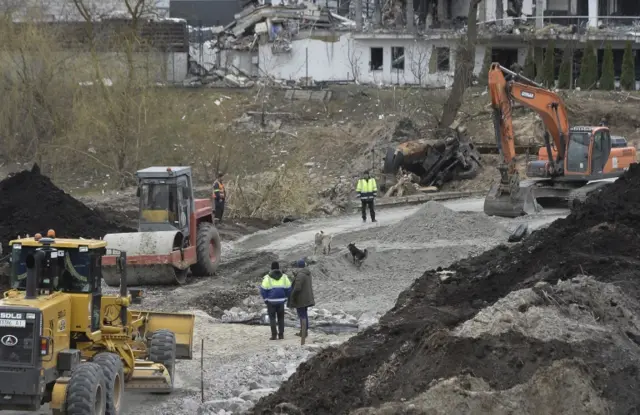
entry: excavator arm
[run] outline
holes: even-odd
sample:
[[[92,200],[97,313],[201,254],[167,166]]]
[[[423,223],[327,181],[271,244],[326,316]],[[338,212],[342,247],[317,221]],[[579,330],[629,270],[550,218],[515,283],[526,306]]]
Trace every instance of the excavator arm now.
[[[515,141],[512,117],[513,102],[518,102],[539,114],[546,128],[545,143],[549,156],[548,175],[552,177],[564,174],[564,160],[569,129],[566,107],[559,96],[531,80],[507,69],[496,63],[492,63],[488,76],[488,87],[491,98],[496,142],[501,158],[498,168],[500,175],[500,181],[491,187],[484,204],[484,212],[490,215],[513,217],[540,211],[531,187],[522,187],[516,165]],[[551,138],[557,150],[557,159],[553,161],[551,146]]]
[[[536,83],[493,62],[489,71],[488,83],[494,114],[494,124],[497,144],[504,163],[511,173],[515,168],[515,149],[512,116],[512,102],[517,102],[534,111],[540,116],[546,128],[545,137],[545,142],[550,162],[550,176],[558,176],[564,173],[564,160],[569,130],[568,116],[566,107],[560,96]],[[557,152],[557,159],[552,159],[550,135]],[[506,79],[505,74],[509,76],[510,80]]]

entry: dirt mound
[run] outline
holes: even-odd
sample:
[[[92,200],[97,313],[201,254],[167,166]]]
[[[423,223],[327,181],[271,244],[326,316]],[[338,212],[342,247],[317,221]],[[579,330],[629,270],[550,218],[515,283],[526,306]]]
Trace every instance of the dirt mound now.
[[[119,226],[107,220],[104,216],[89,208],[54,185],[48,177],[41,175],[36,165],[31,171],[22,171],[0,182],[0,239],[4,252],[8,252],[8,242],[18,236],[33,235],[39,232],[45,234],[48,229],[54,229],[58,237],[92,237],[99,238],[110,232],[133,231],[133,229]]]
[[[588,381],[593,382],[612,413],[630,413],[640,408],[640,400],[633,391],[640,387],[637,322],[640,318],[640,311],[632,300],[640,295],[640,282],[636,272],[640,263],[640,166],[634,165],[618,181],[590,197],[565,219],[556,220],[549,228],[536,231],[522,243],[511,248],[500,246],[476,257],[460,261],[448,268],[428,271],[398,297],[395,307],[381,319],[380,324],[351,339],[341,347],[326,350],[300,366],[297,372],[273,395],[264,398],[255,406],[253,414],[270,413],[279,403],[289,402],[308,414],[345,414],[355,409],[418,398],[436,380],[469,374],[482,379],[495,389],[504,390],[531,382],[534,375],[562,359],[577,359],[586,363],[582,369]],[[569,316],[569,321],[593,315],[590,334],[564,327],[570,338],[561,335],[562,330],[546,337],[529,328],[520,331],[513,319],[514,312],[504,316],[503,329],[467,330],[479,334],[471,336],[450,331],[466,321],[484,316],[477,313],[514,291],[533,287],[536,297],[515,307],[519,313],[526,313],[532,306],[556,308],[553,321],[562,323],[557,315]],[[605,285],[579,290],[573,287],[535,288],[541,282],[556,283],[580,274],[589,274]],[[488,314],[488,326],[500,323],[492,309]],[[582,336],[571,342],[572,332]],[[554,413],[553,407],[537,413]],[[618,294],[610,294],[614,283]]]
[[[460,214],[435,201],[430,201],[413,214],[397,224],[385,230],[379,237],[380,242],[413,242],[430,241],[434,239],[454,239],[458,240],[492,238],[505,238],[509,235],[505,228],[493,218],[488,217],[482,213],[470,213]]]

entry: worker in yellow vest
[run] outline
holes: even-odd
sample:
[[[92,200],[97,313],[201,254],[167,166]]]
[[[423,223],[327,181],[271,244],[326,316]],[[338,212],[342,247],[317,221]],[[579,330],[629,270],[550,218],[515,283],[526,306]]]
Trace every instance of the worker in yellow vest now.
[[[271,271],[263,277],[262,283],[260,287],[260,293],[267,306],[267,310],[270,322],[271,330],[271,340],[283,339],[284,333],[284,326],[285,304],[291,293],[291,282],[287,275],[281,271],[278,262],[272,262]],[[277,322],[277,331],[276,328],[276,320]]]
[[[375,178],[371,177],[369,171],[365,171],[363,177],[358,180],[356,190],[361,201],[362,216],[363,222],[366,222],[366,211],[368,205],[372,223],[373,222],[377,222],[375,218],[375,212],[374,201],[377,196],[377,184]]]

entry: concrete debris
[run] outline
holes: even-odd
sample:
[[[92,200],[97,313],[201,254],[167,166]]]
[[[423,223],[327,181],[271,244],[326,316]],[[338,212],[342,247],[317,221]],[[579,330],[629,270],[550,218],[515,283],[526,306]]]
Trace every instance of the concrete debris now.
[[[376,323],[381,315],[373,313],[363,315],[359,318],[341,311],[333,312],[323,308],[315,308],[311,307],[308,312],[310,328],[312,330],[317,329],[326,332],[333,332],[338,331],[343,332],[360,330],[370,326]],[[241,306],[237,306],[223,312],[220,321],[226,323],[239,323],[261,325],[269,325],[269,320],[267,310],[261,297],[256,295],[244,299]],[[295,311],[287,308],[285,312],[286,324],[289,327],[299,327],[299,319]],[[353,330],[348,330],[350,326]]]
[[[442,131],[435,132],[442,138],[428,139],[419,139],[403,141],[394,148],[387,149],[383,167],[384,178],[383,183],[384,188],[400,196],[412,188],[404,186],[413,183],[426,188],[425,191],[432,191],[431,185],[439,188],[445,183],[452,180],[466,180],[475,178],[482,166],[481,157],[463,126]],[[394,187],[399,184],[403,186],[402,190]],[[420,186],[414,188],[420,191]]]

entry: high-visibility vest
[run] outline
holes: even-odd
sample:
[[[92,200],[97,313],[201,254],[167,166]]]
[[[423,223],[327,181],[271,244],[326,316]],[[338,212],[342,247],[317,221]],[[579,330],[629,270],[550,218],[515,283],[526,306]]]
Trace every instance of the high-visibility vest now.
[[[287,300],[286,290],[291,288],[291,283],[287,275],[283,273],[280,279],[274,279],[268,274],[264,276],[261,286],[264,290],[270,290],[273,294],[268,296],[265,300],[269,302],[283,302]]]
[[[359,194],[360,198],[363,200],[367,200],[372,199],[377,196],[377,184],[375,178],[364,179],[366,178],[362,178],[358,180],[356,190]]]
[[[226,194],[224,184],[217,180],[214,182],[213,189],[213,194],[214,198],[219,192],[221,200],[225,200]]]

